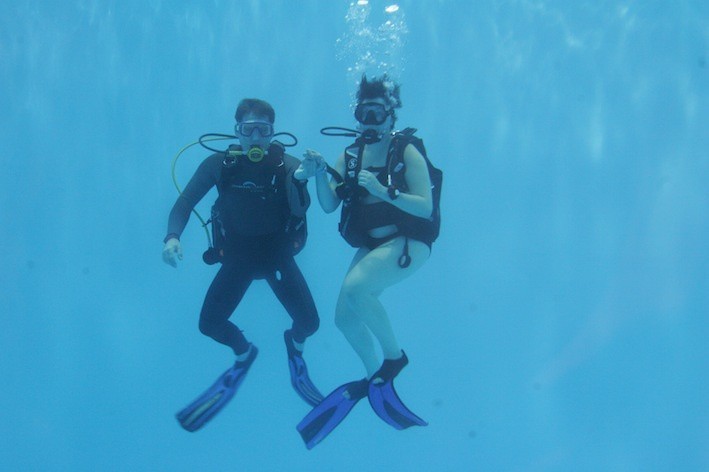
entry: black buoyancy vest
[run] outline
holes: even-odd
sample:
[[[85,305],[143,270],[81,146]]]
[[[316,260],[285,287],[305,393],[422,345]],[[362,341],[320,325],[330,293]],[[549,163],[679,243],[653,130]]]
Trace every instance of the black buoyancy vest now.
[[[291,253],[296,254],[304,247],[307,236],[307,226],[305,218],[291,214],[285,187],[286,175],[286,166],[283,159],[284,153],[283,145],[273,141],[262,161],[253,163],[242,153],[240,145],[231,145],[225,154],[217,187],[219,195],[212,208],[211,215],[213,246],[204,254],[211,253],[210,257],[203,257],[207,263],[219,262],[224,254],[223,249],[230,241],[240,237],[255,237],[270,234],[286,234],[285,241],[293,245]]]
[[[432,186],[433,211],[429,218],[416,217],[384,202],[367,205],[359,203],[367,191],[357,185],[358,174],[361,168],[361,162],[364,145],[359,139],[345,150],[345,175],[341,184],[338,188],[338,195],[343,201],[339,230],[344,239],[352,246],[360,247],[366,244],[368,230],[387,224],[396,224],[399,234],[419,240],[431,245],[438,237],[440,230],[440,199],[442,183],[442,171],[433,166],[428,157],[422,140],[414,135],[416,128],[407,128],[395,133],[389,148],[385,168],[381,171],[386,173],[386,181],[389,186],[404,192],[408,191],[405,176],[404,150],[408,144],[414,145],[426,161]],[[368,206],[374,211],[365,212],[362,208]]]
[[[220,178],[217,185],[219,196],[215,204],[226,236],[230,235],[253,236],[274,233],[284,228],[288,212],[287,198],[284,190],[285,172],[282,148],[272,144],[261,162],[252,162],[244,156],[236,154],[241,150],[238,146],[231,146],[224,159]]]

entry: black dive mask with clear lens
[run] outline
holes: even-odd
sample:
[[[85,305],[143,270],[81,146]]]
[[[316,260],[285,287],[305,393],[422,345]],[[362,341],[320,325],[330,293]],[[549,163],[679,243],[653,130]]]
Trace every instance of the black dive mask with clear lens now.
[[[260,137],[269,137],[273,135],[274,131],[272,123],[257,121],[259,122],[247,122],[237,123],[235,127],[236,133],[244,136],[251,137],[255,130],[258,130]]]
[[[354,115],[357,121],[365,125],[382,125],[390,114],[390,112],[385,105],[378,103],[359,103],[356,108]]]

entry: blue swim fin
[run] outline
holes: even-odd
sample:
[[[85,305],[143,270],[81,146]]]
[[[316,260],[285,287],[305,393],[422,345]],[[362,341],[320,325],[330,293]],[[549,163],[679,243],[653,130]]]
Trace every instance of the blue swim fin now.
[[[401,400],[394,388],[393,381],[396,376],[408,363],[408,358],[402,350],[402,357],[394,360],[384,360],[382,366],[371,378],[368,385],[368,396],[370,405],[377,415],[384,421],[396,429],[402,430],[412,426],[426,426],[428,423],[412,412]]]
[[[312,449],[340,424],[356,404],[367,395],[367,379],[358,380],[340,386],[321,401],[297,426],[298,430],[308,449]]]
[[[284,340],[287,348],[289,369],[291,382],[294,389],[305,402],[312,406],[316,406],[323,400],[323,396],[319,390],[314,385],[309,377],[307,367],[300,351],[295,348],[290,330],[284,331]]]
[[[251,345],[249,355],[245,361],[237,362],[220,376],[215,383],[194,401],[175,415],[183,428],[191,432],[196,431],[202,427],[227,405],[243,381],[258,352],[257,346]]]

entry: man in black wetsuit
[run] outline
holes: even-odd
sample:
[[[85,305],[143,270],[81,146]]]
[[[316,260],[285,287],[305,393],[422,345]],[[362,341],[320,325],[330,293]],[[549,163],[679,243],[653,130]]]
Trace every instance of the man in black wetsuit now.
[[[243,99],[236,109],[236,134],[241,146],[231,146],[229,152],[212,154],[203,161],[175,203],[169,215],[167,235],[164,240],[163,260],[176,268],[178,259],[182,260],[182,250],[179,238],[195,206],[214,185],[220,191],[211,216],[219,223],[213,227],[221,241],[218,257],[222,265],[207,292],[200,315],[199,328],[202,333],[231,348],[236,356],[236,363],[221,376],[216,383],[194,402],[178,414],[178,420],[189,432],[198,429],[216,414],[233,395],[256,357],[258,350],[229,319],[254,279],[265,279],[292,319],[292,327],[284,333],[292,384],[297,393],[312,406],[318,403],[323,397],[310,381],[302,356],[303,342],[319,328],[319,318],[311,293],[294,259],[294,254],[303,241],[294,239],[287,229],[293,219],[304,218],[310,202],[304,182],[293,176],[301,161],[285,153],[281,145],[271,142],[274,132],[275,111],[267,102],[256,99]]]

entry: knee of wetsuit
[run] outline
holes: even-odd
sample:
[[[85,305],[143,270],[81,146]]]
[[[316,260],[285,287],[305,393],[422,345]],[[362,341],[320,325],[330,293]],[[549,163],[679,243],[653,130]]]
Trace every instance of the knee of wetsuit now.
[[[214,324],[206,318],[204,317],[200,317],[199,322],[199,330],[203,335],[212,337],[211,336],[211,332],[212,334],[214,330]]]
[[[320,320],[316,313],[315,315],[304,322],[299,324],[300,331],[303,333],[305,339],[306,338],[312,335],[319,329]]]
[[[206,316],[202,313],[199,319],[199,331],[204,335],[213,338],[219,338],[223,336],[226,320],[219,320],[214,317]]]
[[[306,317],[299,317],[297,320],[293,322],[291,333],[295,341],[301,343],[305,341],[305,339],[311,336],[319,329],[320,321],[319,317],[316,312],[313,312]]]

